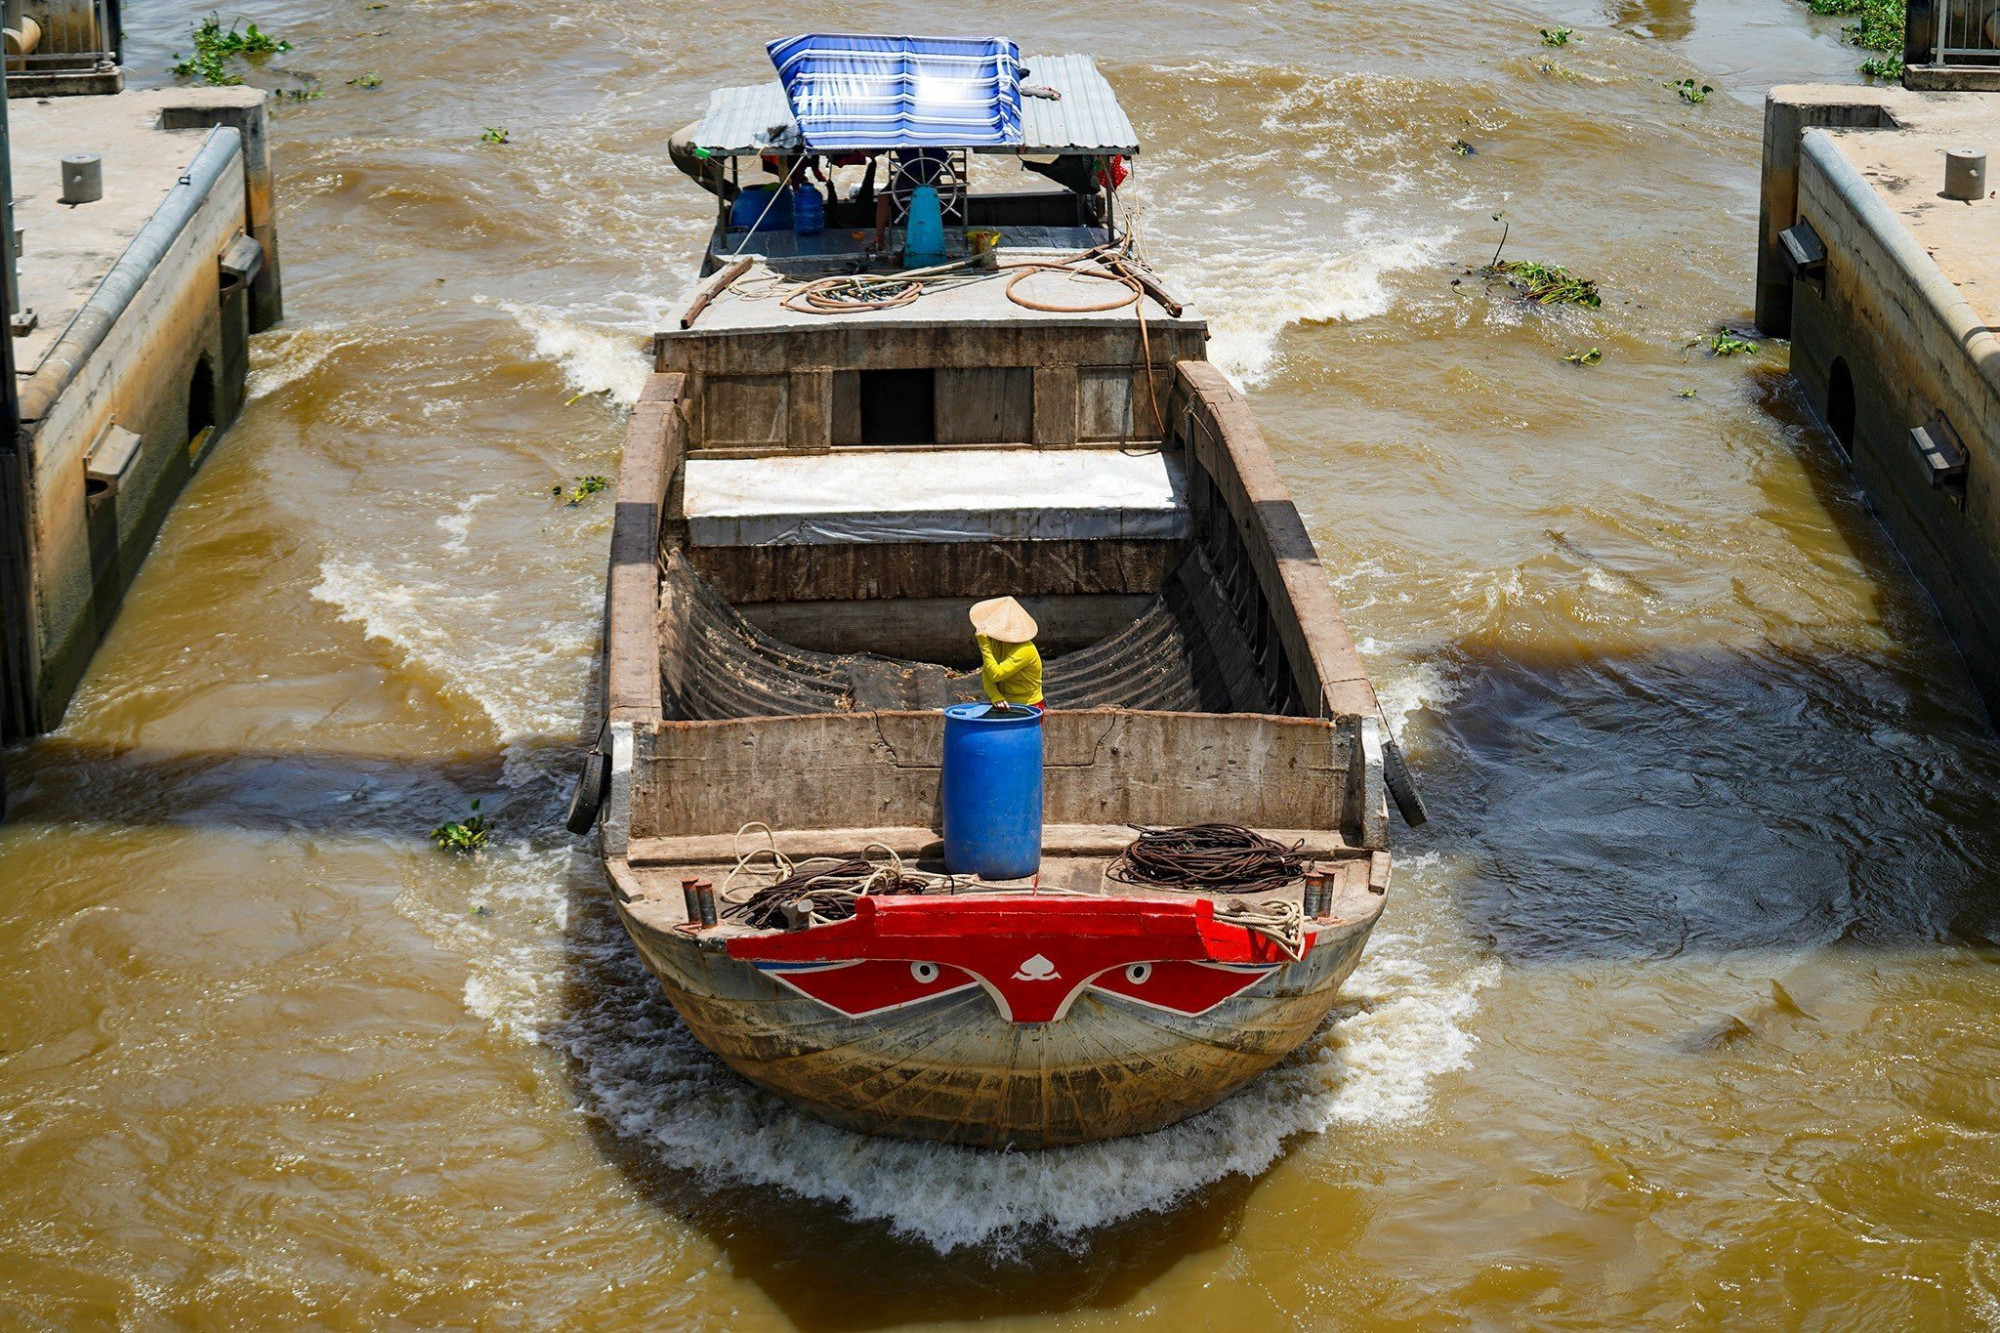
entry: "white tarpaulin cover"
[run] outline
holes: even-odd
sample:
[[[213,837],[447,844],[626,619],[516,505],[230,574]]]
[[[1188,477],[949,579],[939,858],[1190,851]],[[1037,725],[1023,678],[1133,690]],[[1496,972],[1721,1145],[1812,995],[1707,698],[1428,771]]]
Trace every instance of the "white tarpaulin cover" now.
[[[684,510],[692,543],[699,546],[761,546],[810,544],[1185,537],[1189,529],[1182,471],[1159,453],[1130,454],[1114,449],[899,449],[735,460],[691,458],[684,471]]]

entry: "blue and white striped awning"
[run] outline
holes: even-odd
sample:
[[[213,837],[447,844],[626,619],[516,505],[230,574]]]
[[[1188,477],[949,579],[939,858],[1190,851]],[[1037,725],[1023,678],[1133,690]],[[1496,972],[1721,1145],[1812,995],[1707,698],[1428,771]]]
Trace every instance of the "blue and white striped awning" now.
[[[1019,148],[1023,141],[1018,47],[1003,38],[943,38],[876,35],[810,34],[768,44],[768,49],[806,148],[818,152],[876,151],[893,148]]]

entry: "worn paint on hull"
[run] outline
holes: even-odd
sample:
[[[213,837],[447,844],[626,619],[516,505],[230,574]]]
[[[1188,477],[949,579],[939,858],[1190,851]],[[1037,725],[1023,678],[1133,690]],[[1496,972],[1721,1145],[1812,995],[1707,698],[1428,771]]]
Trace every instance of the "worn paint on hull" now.
[[[1356,967],[1375,917],[1328,929],[1302,961],[1281,967],[1239,995],[1196,1017],[1174,1013],[1092,989],[1082,992],[1059,1022],[1010,1024],[982,989],[964,990],[873,1016],[851,1018],[791,991],[751,964],[698,948],[690,937],[650,925],[619,904],[620,917],[643,959],[692,1033],[738,1072],[810,1115],[862,1132],[986,1147],[1052,1147],[1149,1132],[1205,1110],[1228,1096],[1307,1040],[1330,1011],[1341,984]]]

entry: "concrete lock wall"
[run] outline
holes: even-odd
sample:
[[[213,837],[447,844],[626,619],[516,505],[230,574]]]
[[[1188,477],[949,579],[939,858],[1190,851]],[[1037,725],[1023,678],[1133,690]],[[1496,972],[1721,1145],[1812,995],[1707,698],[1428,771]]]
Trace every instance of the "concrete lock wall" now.
[[[240,405],[248,309],[244,293],[226,293],[217,258],[245,228],[249,214],[240,134],[233,127],[212,129],[203,153],[212,172],[192,171],[176,189],[199,191],[198,202],[97,346],[68,368],[66,382],[37,396],[35,378],[23,383],[23,417],[42,403],[44,414],[28,426],[39,659],[34,691],[40,727],[55,726],[185,480]],[[141,436],[136,458],[116,489],[90,494],[85,458],[114,424]],[[149,227],[174,212],[171,195]]]
[[[1961,295],[1824,131],[1807,131],[1798,159],[1797,214],[1817,231],[1828,253],[1823,293],[1811,282],[1797,282],[1792,293],[1792,371],[1821,419],[1845,438],[1855,476],[1915,573],[1934,597],[1992,711],[2000,714],[2000,487],[2000,340],[1983,326]],[[1935,489],[1909,434],[1942,410],[1970,455],[1963,487]],[[1852,390],[1852,425],[1834,403],[1833,384],[1843,373]]]

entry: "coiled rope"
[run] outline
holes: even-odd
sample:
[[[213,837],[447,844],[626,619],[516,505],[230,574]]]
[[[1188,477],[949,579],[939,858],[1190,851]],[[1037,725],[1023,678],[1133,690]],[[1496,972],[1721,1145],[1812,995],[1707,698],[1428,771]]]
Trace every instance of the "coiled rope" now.
[[[1289,848],[1250,829],[1222,822],[1170,828],[1139,828],[1139,835],[1108,868],[1107,877],[1124,883],[1185,890],[1249,894],[1282,891],[1301,878],[1306,864],[1302,842]]]
[[[1216,895],[1214,918],[1266,938],[1292,963],[1304,957],[1305,929],[1301,903],[1290,898],[1220,897],[1282,891],[1300,876],[1305,864],[1300,845],[1290,848],[1238,825],[1210,824],[1177,828],[1145,829],[1106,872],[1107,878],[1137,886]],[[859,897],[1021,891],[1017,888],[988,887],[906,867],[898,853],[883,843],[869,843],[861,860],[819,856],[797,864],[777,849],[774,830],[759,820],[737,830],[735,864],[720,889],[722,918],[756,929],[787,929],[801,918],[798,907],[788,915],[786,905],[806,903],[802,922],[810,927],[851,919]],[[1096,895],[1056,886],[1039,886],[1033,891],[1047,896],[1092,897]],[[772,874],[770,884],[732,887],[740,875]],[[743,838],[761,830],[766,845],[743,850]],[[887,864],[865,859],[865,854],[880,851]],[[757,867],[768,857],[768,871]]]
[[[897,852],[881,843],[870,843],[863,852],[882,851],[889,863],[883,866],[865,859],[811,858],[799,866],[777,849],[774,830],[759,820],[743,825],[736,834],[737,859],[719,894],[723,902],[722,917],[759,929],[781,929],[789,925],[784,906],[811,900],[806,920],[814,926],[847,919],[855,914],[854,901],[864,895],[916,895],[955,890],[956,879],[906,868]],[[731,888],[738,875],[753,873],[757,861],[768,856],[775,879],[762,887]],[[741,850],[744,835],[760,829],[766,837],[766,846]]]
[[[1121,883],[1186,892],[1241,895],[1283,892],[1302,877],[1307,862],[1300,843],[1289,848],[1250,829],[1223,822],[1168,828],[1139,828],[1139,835],[1107,869],[1106,877]],[[1303,903],[1287,898],[1236,899],[1216,902],[1215,919],[1235,924],[1270,940],[1291,962],[1299,961],[1305,949]]]

